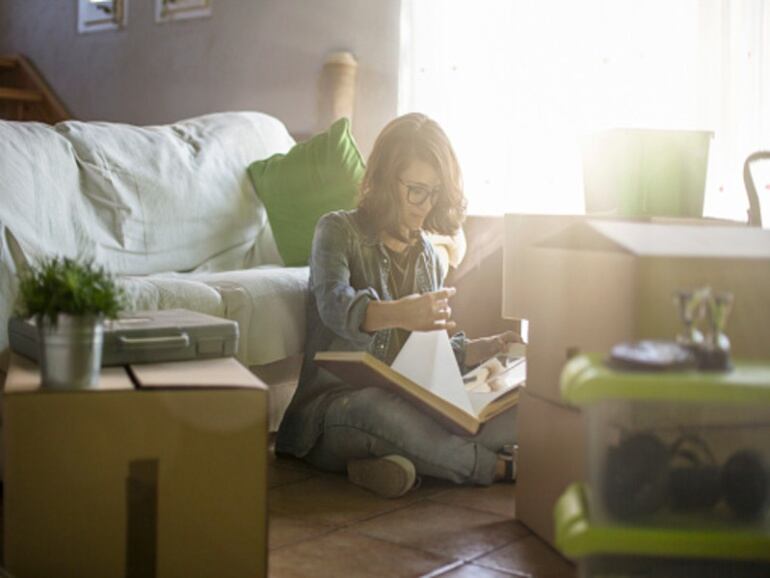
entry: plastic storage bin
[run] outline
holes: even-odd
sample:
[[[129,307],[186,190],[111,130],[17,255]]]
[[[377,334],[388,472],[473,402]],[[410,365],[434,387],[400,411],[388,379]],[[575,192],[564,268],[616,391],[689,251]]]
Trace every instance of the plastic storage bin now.
[[[600,356],[579,356],[567,363],[561,377],[562,396],[568,403],[583,407],[587,425],[587,490],[591,499],[591,521],[600,524],[620,524],[688,530],[749,531],[770,535],[770,363],[738,363],[728,372],[677,371],[659,372],[637,372],[617,371],[607,367]]]
[[[609,129],[590,135],[583,144],[582,149],[586,213],[626,217],[662,216],[677,217],[702,217],[710,140],[714,134],[708,131],[637,129]]]
[[[603,525],[593,521],[585,488],[582,484],[572,484],[558,501],[554,511],[557,547],[567,556],[576,561],[582,578],[650,578],[655,577],[678,578],[765,578],[770,575],[770,536],[762,532],[750,531],[737,532],[726,530],[704,529],[696,531],[642,527]]]

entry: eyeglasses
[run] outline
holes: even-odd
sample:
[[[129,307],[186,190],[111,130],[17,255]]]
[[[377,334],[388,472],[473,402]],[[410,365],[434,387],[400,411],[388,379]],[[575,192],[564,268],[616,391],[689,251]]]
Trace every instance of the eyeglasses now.
[[[431,189],[421,185],[415,184],[407,183],[399,179],[399,182],[406,188],[407,194],[407,199],[409,203],[418,206],[423,204],[426,199],[430,197],[432,203],[434,203],[439,194],[442,192],[442,187],[439,185]]]

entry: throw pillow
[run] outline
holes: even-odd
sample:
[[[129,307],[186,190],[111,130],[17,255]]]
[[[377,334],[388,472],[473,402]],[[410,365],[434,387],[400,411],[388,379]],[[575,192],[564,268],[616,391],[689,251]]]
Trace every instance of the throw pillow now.
[[[353,208],[364,171],[364,162],[350,131],[350,121],[346,118],[341,118],[332,124],[328,130],[296,145],[287,154],[277,154],[264,160],[252,163],[248,168],[248,173],[259,197],[263,201],[278,249],[286,266],[302,266],[308,263],[315,226],[321,216],[329,211]]]

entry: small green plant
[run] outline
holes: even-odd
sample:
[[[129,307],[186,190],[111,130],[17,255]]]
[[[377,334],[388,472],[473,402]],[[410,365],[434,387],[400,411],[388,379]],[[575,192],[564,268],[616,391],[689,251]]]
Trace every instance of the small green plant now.
[[[20,287],[20,312],[23,316],[40,318],[47,318],[52,324],[56,324],[57,314],[62,313],[76,316],[93,315],[103,315],[108,318],[115,318],[125,304],[125,295],[122,289],[117,286],[112,276],[102,268],[96,266],[91,262],[81,262],[65,257],[53,257],[44,259],[19,275]]]

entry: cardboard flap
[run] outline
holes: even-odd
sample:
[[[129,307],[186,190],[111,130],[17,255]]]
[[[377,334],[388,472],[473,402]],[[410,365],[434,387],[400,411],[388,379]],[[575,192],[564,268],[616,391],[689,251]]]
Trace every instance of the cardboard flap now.
[[[140,389],[154,389],[167,388],[172,389],[197,388],[249,388],[266,390],[267,388],[257,377],[233,358],[220,358],[190,361],[131,365],[130,370],[137,384]]]
[[[575,224],[540,243],[538,247],[626,253],[642,257],[723,258],[752,259],[770,259],[770,231],[748,227],[698,226],[602,221],[591,220]]]
[[[41,381],[41,372],[39,366],[31,360],[21,355],[14,353],[10,353],[10,359],[9,372],[3,390],[7,394],[38,392],[47,393],[76,393],[87,394],[95,392],[103,392],[127,390],[132,390],[134,386],[124,367],[102,368],[99,381],[96,387],[88,389],[65,389],[43,388]]]
[[[591,251],[625,253],[632,253],[625,246],[598,230],[586,221],[582,221],[568,227],[538,243],[536,247],[543,248],[564,249],[584,251]]]

